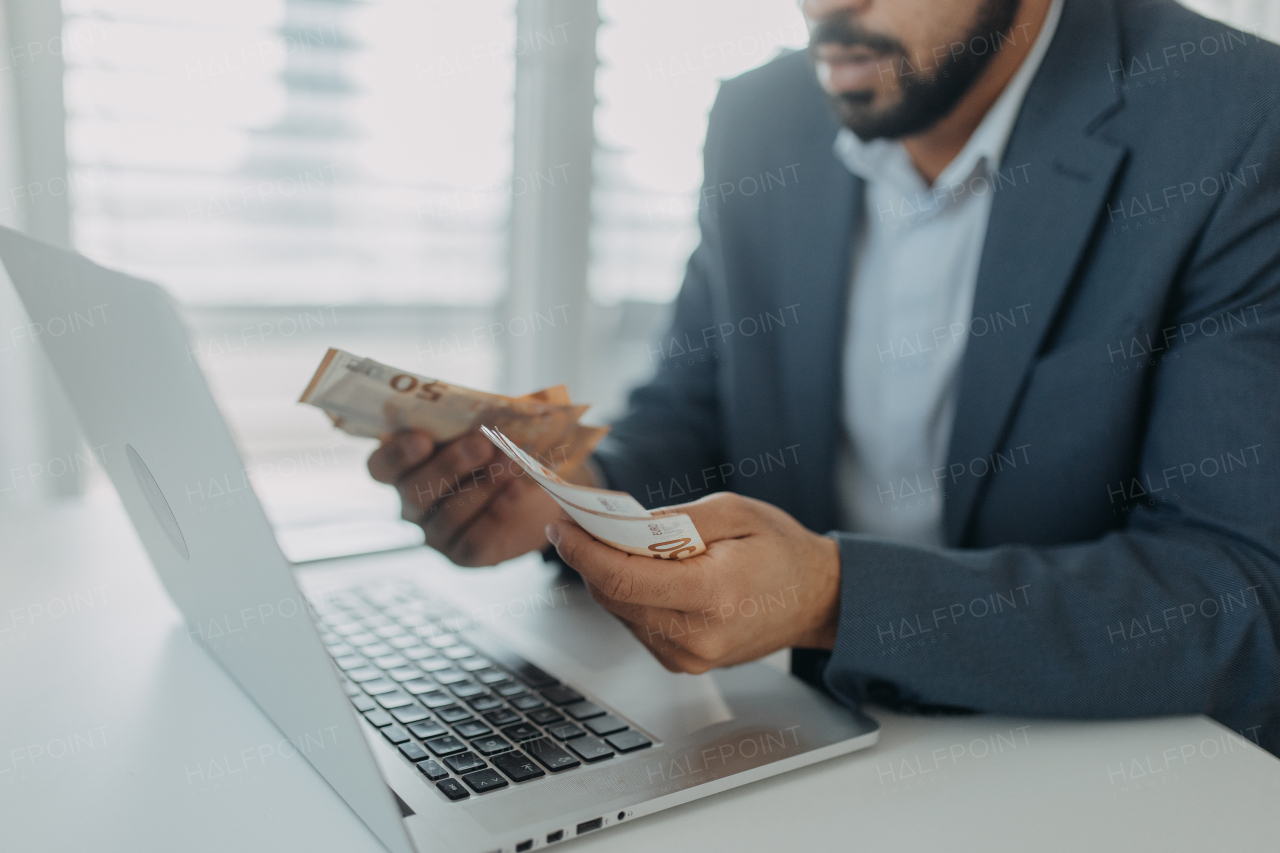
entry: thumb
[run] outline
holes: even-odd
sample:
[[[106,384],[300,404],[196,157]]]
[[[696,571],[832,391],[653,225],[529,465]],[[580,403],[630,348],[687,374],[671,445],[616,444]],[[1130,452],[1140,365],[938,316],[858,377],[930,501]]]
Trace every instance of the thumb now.
[[[727,492],[712,494],[693,502],[661,508],[653,511],[653,515],[660,516],[683,514],[689,517],[705,543],[722,540],[742,538],[760,533],[760,501]]]

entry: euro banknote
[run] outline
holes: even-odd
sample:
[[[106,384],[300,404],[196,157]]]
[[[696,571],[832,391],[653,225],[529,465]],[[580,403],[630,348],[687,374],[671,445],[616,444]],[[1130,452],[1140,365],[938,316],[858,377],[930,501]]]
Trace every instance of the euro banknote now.
[[[535,482],[546,491],[569,516],[596,539],[614,548],[630,554],[661,559],[680,560],[703,553],[706,547],[692,520],[686,514],[647,510],[629,494],[571,484],[527,454],[499,429],[480,427],[482,432]]]
[[[589,406],[573,403],[565,386],[558,385],[520,397],[512,397],[476,390],[411,373],[337,349],[328,350],[299,401],[323,409],[337,427],[352,435],[383,439],[401,430],[418,428],[442,445],[485,426],[499,427],[524,451],[541,461],[549,470],[567,472],[576,468],[609,430],[605,427],[582,425],[578,420]]]

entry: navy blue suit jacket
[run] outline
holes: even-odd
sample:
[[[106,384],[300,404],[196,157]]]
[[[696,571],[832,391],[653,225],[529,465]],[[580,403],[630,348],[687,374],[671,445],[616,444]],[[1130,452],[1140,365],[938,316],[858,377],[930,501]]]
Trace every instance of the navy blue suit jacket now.
[[[921,481],[887,485],[886,502],[942,499],[946,546],[930,549],[837,532],[842,556],[842,606],[836,647],[829,659],[799,652],[795,659],[849,704],[870,699],[908,709],[963,708],[1022,715],[1098,718],[1203,712],[1280,753],[1280,157],[1280,47],[1188,12],[1171,1],[1067,0],[1058,31],[1026,97],[997,177],[963,363],[948,465]],[[610,483],[653,505],[679,503],[722,488],[771,502],[819,533],[836,527],[835,458],[840,429],[841,363],[851,246],[863,188],[831,152],[838,125],[803,54],[794,52],[722,85],[706,137],[700,244],[690,259],[670,331],[652,348],[657,377],[640,389],[596,456]],[[908,346],[928,350],[928,335]]]

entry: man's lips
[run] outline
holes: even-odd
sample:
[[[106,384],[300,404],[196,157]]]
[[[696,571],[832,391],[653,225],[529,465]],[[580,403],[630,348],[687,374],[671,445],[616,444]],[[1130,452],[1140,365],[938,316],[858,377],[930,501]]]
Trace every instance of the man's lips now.
[[[864,90],[873,87],[880,75],[879,65],[883,57],[864,46],[859,45],[850,47],[834,44],[821,44],[815,50],[819,74],[826,89],[835,92]]]
[[[870,61],[874,61],[878,58],[878,54],[865,45],[854,45],[848,46],[830,42],[817,45],[816,50],[817,58],[821,61],[833,63]]]

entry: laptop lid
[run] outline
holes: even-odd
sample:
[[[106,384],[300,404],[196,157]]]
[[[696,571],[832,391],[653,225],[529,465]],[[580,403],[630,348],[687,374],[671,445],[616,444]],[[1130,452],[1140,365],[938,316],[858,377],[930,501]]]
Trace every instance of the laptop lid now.
[[[89,445],[102,448],[103,464],[168,593],[184,615],[187,633],[201,642],[393,853],[412,853],[413,848],[392,795],[377,768],[352,707],[334,677],[329,658],[312,625],[310,613],[247,478],[242,460],[189,348],[186,333],[170,298],[160,287],[101,267],[83,257],[0,227],[0,257],[74,409]]]

